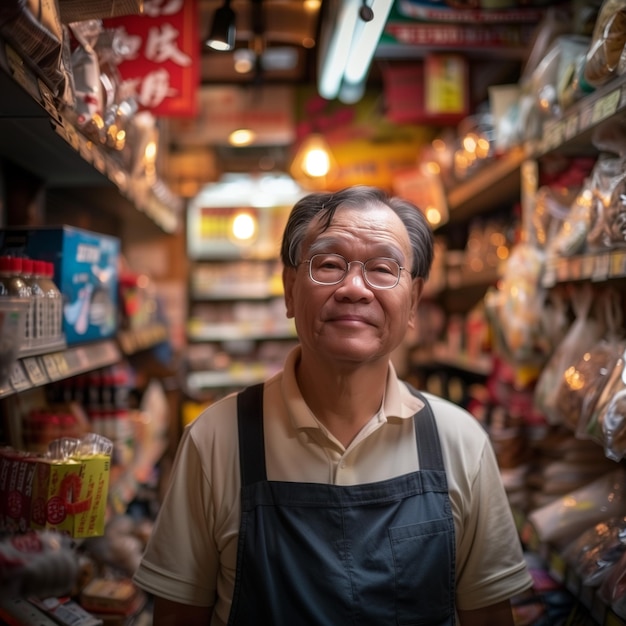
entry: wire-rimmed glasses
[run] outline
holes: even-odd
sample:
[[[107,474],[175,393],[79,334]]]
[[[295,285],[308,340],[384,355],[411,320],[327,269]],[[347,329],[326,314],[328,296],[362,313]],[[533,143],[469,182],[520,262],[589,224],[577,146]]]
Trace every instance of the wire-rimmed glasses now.
[[[395,287],[399,282],[402,270],[406,270],[394,259],[383,257],[370,258],[364,262],[360,261],[347,261],[343,256],[333,253],[322,253],[314,255],[309,259],[302,262],[308,264],[310,278],[314,283],[322,285],[333,285],[341,283],[347,275],[352,264],[357,264],[361,265],[363,277],[367,285],[375,289],[390,289]]]

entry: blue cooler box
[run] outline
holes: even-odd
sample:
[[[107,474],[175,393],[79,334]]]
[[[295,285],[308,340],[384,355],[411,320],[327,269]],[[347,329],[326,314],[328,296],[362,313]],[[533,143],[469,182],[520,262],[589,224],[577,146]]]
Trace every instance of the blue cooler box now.
[[[120,242],[118,238],[68,226],[13,228],[0,231],[0,251],[1,255],[23,256],[37,260],[51,261],[54,265],[54,281],[63,295],[63,330],[68,345],[92,341],[112,337],[117,332],[118,304],[118,268],[120,252]]]

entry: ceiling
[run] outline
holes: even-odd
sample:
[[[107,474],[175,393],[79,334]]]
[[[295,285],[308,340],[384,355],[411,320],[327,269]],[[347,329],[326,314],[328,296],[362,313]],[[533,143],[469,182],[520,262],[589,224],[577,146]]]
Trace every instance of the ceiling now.
[[[312,80],[322,0],[231,0],[231,6],[236,16],[236,46],[233,52],[218,52],[204,46],[201,61],[201,79],[203,84],[244,84],[252,82],[277,83],[307,83]],[[199,31],[203,38],[208,34],[215,10],[223,4],[222,0],[200,0]],[[249,72],[239,73],[235,70],[236,57],[245,57],[247,51],[254,62]]]
[[[244,89],[252,95],[247,96],[251,110],[258,106],[257,93],[277,87],[316,88],[319,41],[327,30],[333,27],[333,11],[341,0],[231,0],[231,7],[236,15],[236,46],[233,52],[216,52],[201,44],[201,77],[202,89],[233,87]],[[202,145],[182,145],[179,138],[185,134],[179,120],[172,120],[165,135],[170,146],[167,168],[170,186],[181,195],[189,197],[198,186],[216,179],[226,172],[251,172],[266,169],[287,171],[292,154],[293,141],[278,141],[235,148],[222,141],[209,141]],[[520,46],[494,56],[493,49],[479,49],[470,47],[462,52],[472,57],[472,66],[487,68],[482,72],[472,72],[471,90],[486,93],[488,83],[514,81],[519,77],[520,62],[525,52]],[[412,62],[434,48],[409,44],[403,45],[379,45],[368,74],[367,85],[382,92],[381,79],[382,71],[391,64]],[[199,0],[198,31],[202,40],[208,35],[214,12],[223,5],[223,0]],[[238,73],[235,68],[235,59],[246,54],[254,60],[248,73]],[[202,128],[211,123],[211,119],[204,119]]]

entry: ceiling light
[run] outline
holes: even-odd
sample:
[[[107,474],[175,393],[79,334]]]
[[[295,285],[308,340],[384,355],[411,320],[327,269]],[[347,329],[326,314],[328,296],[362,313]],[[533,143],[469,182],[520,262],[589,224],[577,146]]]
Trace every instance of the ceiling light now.
[[[236,17],[235,13],[230,6],[230,0],[224,0],[223,6],[217,9],[214,14],[212,26],[205,43],[209,47],[218,51],[226,51],[233,50],[235,45],[236,25]]]
[[[364,81],[379,41],[393,4],[393,0],[372,0],[370,9],[373,13],[371,19],[366,21],[362,19],[360,32],[353,41],[345,69],[345,80],[351,84],[357,84]]]
[[[347,103],[355,102],[363,95],[358,92],[363,86],[381,35],[393,4],[393,0],[329,0],[330,18],[326,21],[330,26],[319,35],[322,41],[318,79],[318,92],[324,98],[329,100],[338,97]],[[343,83],[347,85],[341,93]]]
[[[237,146],[245,146],[249,145],[254,141],[255,137],[255,133],[250,129],[245,128],[241,128],[232,132],[229,136],[228,140],[230,145]]]
[[[354,31],[357,26],[357,15],[360,4],[358,0],[346,0],[342,2],[331,2],[330,18],[327,22],[333,25],[331,33],[326,33],[327,41],[323,42],[321,53],[319,57],[322,63],[318,76],[318,90],[320,95],[327,100],[333,99],[337,96],[343,76],[350,51]]]
[[[234,68],[237,73],[243,74],[251,72],[255,65],[256,57],[255,52],[248,48],[241,48],[234,51],[233,55],[234,61]]]
[[[325,184],[334,173],[336,166],[332,153],[326,141],[322,135],[318,133],[312,133],[305,138],[297,152],[291,164],[291,172],[294,178],[306,187],[310,182]]]

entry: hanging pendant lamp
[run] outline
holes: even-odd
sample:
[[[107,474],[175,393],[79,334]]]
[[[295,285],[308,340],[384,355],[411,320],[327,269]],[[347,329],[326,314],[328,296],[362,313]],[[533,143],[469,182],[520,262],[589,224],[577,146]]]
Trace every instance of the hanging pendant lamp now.
[[[224,4],[215,11],[212,26],[204,45],[218,51],[228,51],[233,50],[235,46],[236,28],[236,15],[230,5],[230,0],[224,0]]]

